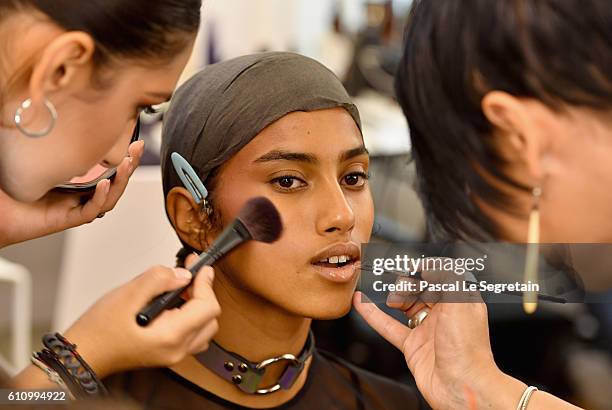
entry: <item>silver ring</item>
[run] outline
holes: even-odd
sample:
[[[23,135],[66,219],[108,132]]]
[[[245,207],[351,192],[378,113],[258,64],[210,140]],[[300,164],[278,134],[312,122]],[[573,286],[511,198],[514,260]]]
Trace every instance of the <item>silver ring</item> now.
[[[279,361],[286,361],[290,362],[290,366],[298,367],[300,366],[300,362],[294,355],[290,354],[285,354],[283,355],[264,360],[256,365],[256,369],[259,371],[263,370],[270,365]],[[260,388],[255,391],[256,394],[260,394],[262,395],[272,393],[280,389],[281,387],[280,383],[276,383],[275,385],[265,388]]]
[[[29,137],[34,138],[42,137],[48,135],[52,131],[55,126],[58,116],[57,110],[53,104],[47,99],[44,100],[44,105],[47,109],[50,115],[51,119],[50,124],[46,128],[41,131],[31,131],[27,129],[23,126],[23,116],[24,112],[32,106],[32,102],[31,98],[27,98],[17,109],[14,117],[14,121],[16,126],[21,133]]]
[[[409,319],[407,324],[410,329],[414,329],[422,323],[428,315],[429,311],[429,310],[425,308],[425,309],[421,310]]]

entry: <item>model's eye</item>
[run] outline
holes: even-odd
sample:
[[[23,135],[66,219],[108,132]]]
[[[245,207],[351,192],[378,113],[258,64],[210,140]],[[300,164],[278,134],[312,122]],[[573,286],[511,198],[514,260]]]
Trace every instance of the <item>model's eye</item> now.
[[[275,178],[270,182],[274,184],[279,188],[283,190],[290,190],[294,189],[299,188],[306,185],[304,181],[296,177],[287,175],[286,176],[282,176]]]
[[[295,182],[295,179],[290,177],[283,177],[278,180],[278,183],[281,187],[286,188],[290,188],[292,187],[294,182]]]
[[[369,178],[369,175],[363,172],[354,172],[343,177],[343,180],[344,184],[353,187],[360,187],[364,186],[366,182]]]

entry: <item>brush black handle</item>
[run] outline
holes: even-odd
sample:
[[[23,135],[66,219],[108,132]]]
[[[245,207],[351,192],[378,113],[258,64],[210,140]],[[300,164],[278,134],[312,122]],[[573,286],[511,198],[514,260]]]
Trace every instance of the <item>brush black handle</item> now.
[[[184,302],[179,296],[186,290],[188,286],[186,286],[177,290],[164,293],[154,299],[143,309],[137,314],[136,319],[138,325],[145,327],[164,310],[170,309],[181,306]]]
[[[184,301],[179,297],[191,284],[202,267],[206,265],[212,265],[236,247],[241,244],[251,239],[250,235],[248,231],[240,220],[236,219],[232,224],[225,229],[208,249],[201,253],[197,261],[187,269],[193,274],[192,279],[189,284],[181,288],[168,292],[166,292],[156,297],[144,308],[136,315],[136,323],[142,327],[146,326],[165,310],[180,306]]]
[[[217,260],[219,255],[213,248],[213,252],[203,252],[198,259],[189,269],[193,276],[189,284],[181,288],[161,294],[155,298],[144,308],[137,314],[136,319],[137,324],[144,328],[146,326],[166,309],[171,309],[180,306],[183,302],[180,297],[180,296],[191,284],[200,268],[205,265],[211,265]]]

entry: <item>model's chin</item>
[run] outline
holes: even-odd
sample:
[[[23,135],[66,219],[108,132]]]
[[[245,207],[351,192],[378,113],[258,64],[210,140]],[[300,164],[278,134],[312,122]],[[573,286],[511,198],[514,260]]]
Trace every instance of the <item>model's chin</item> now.
[[[315,312],[315,314],[310,316],[313,320],[334,320],[342,317],[349,313],[351,309],[351,302],[347,303],[347,304],[330,309],[326,309],[325,311]]]
[[[352,298],[353,292],[352,292],[340,295],[331,295],[324,300],[314,301],[301,312],[303,316],[318,320],[333,320],[345,316],[350,310],[352,306]]]

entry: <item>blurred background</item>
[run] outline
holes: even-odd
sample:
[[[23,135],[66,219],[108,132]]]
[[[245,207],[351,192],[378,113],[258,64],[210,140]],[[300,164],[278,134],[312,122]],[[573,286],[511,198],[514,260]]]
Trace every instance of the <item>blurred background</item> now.
[[[427,242],[423,211],[414,189],[415,175],[410,159],[408,126],[393,96],[393,76],[400,57],[403,28],[411,0],[204,0],[203,23],[194,54],[184,75],[183,80],[207,65],[247,53],[276,50],[294,51],[317,59],[333,70],[344,83],[361,111],[365,142],[372,156],[371,184],[376,206],[375,241],[404,242]],[[159,151],[162,114],[143,117],[142,137],[146,140],[146,155],[118,206],[102,220],[69,231],[0,250],[0,365],[13,372],[27,365],[31,351],[39,348],[40,336],[49,331],[64,330],[92,303],[105,293],[154,264],[172,265],[180,245],[165,216],[159,167]],[[496,359],[501,369],[525,381],[589,409],[612,409],[612,331],[609,295],[598,295],[604,303],[557,305],[542,304],[536,315],[527,317],[519,304],[490,306],[491,339]],[[402,355],[369,329],[357,315],[352,313],[338,320],[314,323],[319,348],[328,350],[372,371],[413,384]]]

